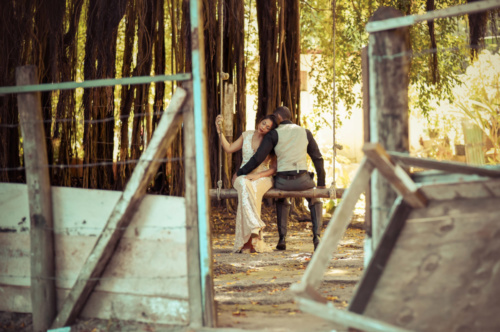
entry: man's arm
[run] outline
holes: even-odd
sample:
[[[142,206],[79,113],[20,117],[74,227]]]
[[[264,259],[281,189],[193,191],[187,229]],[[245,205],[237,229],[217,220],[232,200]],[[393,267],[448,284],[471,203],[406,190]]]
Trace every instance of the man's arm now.
[[[252,171],[263,162],[272,150],[277,143],[278,134],[274,129],[264,136],[264,137],[259,147],[256,152],[248,162],[236,172],[237,176],[246,175]]]
[[[317,187],[325,187],[325,178],[324,161],[322,155],[316,142],[311,132],[307,128],[306,130],[307,137],[308,141],[307,152],[311,158],[315,168],[317,175]]]

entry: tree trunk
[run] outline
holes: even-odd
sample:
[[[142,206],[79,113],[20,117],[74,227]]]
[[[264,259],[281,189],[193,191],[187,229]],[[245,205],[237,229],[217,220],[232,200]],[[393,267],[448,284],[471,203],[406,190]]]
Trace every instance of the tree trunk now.
[[[284,17],[285,34],[284,39],[284,60],[281,65],[281,98],[278,102],[289,108],[292,114],[292,121],[300,125],[300,23],[299,0],[285,0]]]
[[[272,113],[277,104],[277,96],[276,81],[279,74],[276,59],[278,31],[276,19],[277,7],[275,1],[261,0],[256,0],[259,41],[260,69],[258,80],[258,107],[256,121],[268,114]]]
[[[16,95],[12,94],[0,97],[0,169],[0,182],[24,182],[24,171],[8,171],[7,168],[15,168],[20,167],[19,130],[17,99]],[[0,28],[2,32],[2,47],[0,47],[0,86],[11,86],[15,85],[15,68],[21,65],[22,43],[19,41],[23,40],[24,34],[22,27],[17,24],[25,13],[24,10],[16,11],[11,1],[0,1],[0,11],[2,15],[0,22]]]
[[[83,101],[84,105],[84,118],[86,122],[84,126],[84,164],[103,163],[102,166],[84,168],[83,176],[83,187],[88,188],[99,188],[112,189],[114,181],[113,177],[112,162],[114,138],[114,87],[84,89]],[[111,2],[104,0],[89,0],[87,23],[87,36],[84,69],[85,80],[115,77],[116,51],[116,41],[118,24],[125,13],[127,1]],[[92,124],[88,121],[99,121]]]
[[[72,146],[72,141],[76,141],[77,133],[75,114],[76,105],[75,90],[60,90],[56,111],[56,118],[53,139],[59,140],[57,155],[57,164],[62,165],[70,165],[73,158],[78,159],[78,152],[73,153]],[[67,3],[69,15],[64,20],[69,27],[68,32],[63,36],[61,45],[63,52],[58,52],[59,73],[60,81],[64,82],[76,80],[78,48],[76,36],[80,20],[80,15],[82,10],[83,0],[75,0]],[[81,185],[78,175],[79,172],[74,172],[69,168],[56,169],[54,171],[55,183],[61,186]],[[75,181],[73,181],[72,174],[76,174]]]

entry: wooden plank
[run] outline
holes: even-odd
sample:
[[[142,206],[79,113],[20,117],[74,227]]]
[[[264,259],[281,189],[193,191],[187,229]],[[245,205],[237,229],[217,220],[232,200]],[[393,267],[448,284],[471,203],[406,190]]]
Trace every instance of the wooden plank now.
[[[224,90],[224,103],[223,114],[224,122],[223,120],[224,128],[224,133],[227,140],[231,143],[233,139],[233,115],[235,106],[234,105],[234,85],[226,82]]]
[[[491,180],[487,181],[483,181],[459,182],[455,183],[439,184],[426,185],[421,188],[423,194],[430,200],[450,200],[465,199],[497,197],[500,193],[493,190],[494,184],[499,185],[500,181]]]
[[[264,194],[264,198],[282,198],[286,197],[297,198],[330,198],[330,193],[329,188],[317,188],[300,191],[288,191],[275,189],[271,189]],[[238,198],[238,195],[236,189],[233,188],[229,189],[221,189],[220,195],[221,199],[227,199]],[[209,194],[211,199],[217,199],[217,189],[210,189]],[[342,188],[336,188],[336,198],[341,198],[345,190]]]
[[[181,88],[177,88],[167,109],[162,116],[149,145],[142,155],[124,191],[107,222],[103,232],[98,238],[96,244],[84,265],[73,288],[66,299],[62,308],[53,323],[52,328],[61,327],[70,324],[78,315],[96,284],[97,279],[101,274],[112,255],[115,247],[145,194],[147,187],[154,177],[160,164],[158,160],[165,155],[169,145],[177,131],[177,127],[182,120],[181,108],[187,93]]]
[[[201,301],[203,320],[201,324],[208,327],[215,327],[217,315],[214,300],[213,278],[212,274],[213,268],[211,238],[211,229],[209,223],[210,200],[208,194],[210,173],[209,168],[207,136],[207,119],[205,62],[203,29],[204,25],[203,14],[203,2],[199,0],[190,0],[190,16],[193,87],[193,119],[194,125],[192,127],[194,138],[189,144],[185,144],[188,148],[194,150],[196,165],[196,180],[188,185],[196,187],[197,218],[199,249],[199,266],[202,296]],[[190,323],[195,325],[199,324],[198,312],[191,312],[194,320]]]
[[[393,29],[393,30],[370,33],[368,45],[369,66],[370,122],[370,142],[375,143],[380,143],[386,150],[404,152],[409,151],[409,128],[408,93],[410,64],[411,66],[409,32],[408,28]],[[391,185],[376,171],[371,180],[372,232],[372,249],[376,248],[388,220],[388,213],[397,195]],[[370,23],[391,18],[402,17],[404,13],[391,7],[379,7],[370,19]]]
[[[362,84],[362,95],[363,121],[363,125],[364,143],[370,142],[370,113],[369,90],[369,70],[368,47],[366,46],[361,49]],[[371,184],[369,180],[368,188],[365,193],[365,221],[364,221],[367,237],[371,238],[372,234],[371,206]],[[370,256],[370,252],[371,246],[367,249],[365,245],[365,256]]]
[[[300,298],[297,300],[301,310],[313,314],[322,318],[342,325],[346,327],[350,327],[362,330],[368,332],[410,332],[410,330],[404,329],[379,320],[364,316],[348,311],[336,309],[330,301],[328,304],[322,304],[311,300]]]
[[[398,165],[394,165],[391,161],[389,156],[380,144],[376,143],[366,143],[363,148],[365,154],[377,168],[377,169],[398,193],[414,208],[422,208],[426,206],[427,200],[420,190],[405,171]]]
[[[387,19],[382,21],[370,22],[366,25],[366,31],[370,33],[398,28],[413,25],[416,23],[423,22],[436,19],[470,14],[500,7],[498,0],[482,0],[484,1],[473,2],[465,4],[454,6],[448,8],[431,11],[418,15],[408,15],[403,17]]]
[[[26,93],[18,95],[18,107],[23,140],[23,146],[29,204],[29,216],[31,226],[30,237],[31,258],[30,262],[32,279],[31,298],[33,304],[33,331],[46,331],[56,315],[55,269],[54,256],[52,202],[46,143],[41,104],[40,93]],[[20,86],[38,84],[38,72],[36,66],[16,67],[16,84]]]
[[[114,79],[104,79],[88,80],[81,82],[64,82],[56,83],[34,84],[11,87],[0,87],[0,96],[7,94],[18,93],[38,92],[62,90],[71,90],[79,88],[90,88],[123,85],[127,85],[146,84],[155,82],[174,81],[185,81],[191,79],[191,73],[178,73],[180,74],[170,75],[144,76],[129,77]]]
[[[412,157],[405,153],[395,152],[387,152],[391,159],[392,160],[404,163],[407,166],[411,166],[429,169],[439,170],[451,173],[472,174],[483,176],[494,177],[500,177],[500,169],[495,169],[483,167],[479,167],[468,165],[463,163],[448,161],[439,161],[430,159],[422,158]]]
[[[298,297],[313,297],[308,293],[308,289],[316,289],[319,287],[325,271],[333,255],[336,251],[339,242],[343,236],[351,220],[354,208],[361,194],[366,188],[367,183],[375,166],[365,157],[362,161],[354,178],[339,205],[336,209],[324,233],[323,238],[315,252],[303,275],[301,283],[292,285],[291,289]]]
[[[462,128],[464,135],[465,146],[466,154],[466,160],[468,164],[477,165],[477,166],[485,164],[485,156],[483,150],[483,130],[476,124],[470,120],[465,120],[465,118],[462,122]]]
[[[187,298],[167,298],[160,296],[150,296],[122,293],[116,293],[98,290],[94,290],[88,299],[88,303],[82,311],[80,315],[81,318],[104,319],[104,320],[117,319],[125,321],[131,321],[155,324],[167,324],[171,326],[171,330],[180,330],[183,325],[187,325],[189,321],[189,306]],[[29,293],[30,291],[28,287],[16,287],[0,285],[0,292],[2,295],[2,301],[0,301],[0,311],[7,311],[19,313],[30,313],[32,310],[31,301],[29,301]],[[69,292],[69,290],[59,288],[57,292],[59,303],[62,303]]]
[[[185,198],[157,195],[145,195],[96,286],[82,312],[80,317],[131,319],[138,321],[157,322],[168,324],[184,324],[182,315],[177,316],[176,304],[181,303],[188,313],[189,292],[187,274]],[[92,249],[108,218],[121,195],[118,191],[57,187],[52,187],[56,277],[56,286],[61,305],[64,300],[64,296],[72,288],[85,261]],[[26,184],[0,183],[0,229],[5,230],[0,232],[0,285],[4,286],[1,290],[0,311],[31,312],[30,290],[28,202]],[[145,312],[147,316],[142,316],[140,312]],[[122,303],[124,299],[131,303]]]
[[[412,208],[399,197],[395,203],[393,211],[391,214],[390,220],[383,234],[379,245],[376,249],[360,281],[355,294],[349,305],[349,311],[354,312],[359,314],[363,314],[365,307],[369,300],[375,288],[395,245],[400,233],[404,226],[406,219],[411,212]]]
[[[196,164],[195,160],[196,156],[194,149],[192,148],[195,143],[194,130],[193,97],[192,92],[192,83],[185,83],[184,87],[188,92],[188,97],[183,109],[184,127],[184,143],[185,147],[189,147],[184,150],[185,184],[186,182],[185,197],[186,201],[187,245],[188,273],[188,283],[190,291],[189,301],[190,311],[190,325],[195,326],[203,326],[203,310],[201,278],[199,231],[198,222],[197,187],[196,185],[197,181]]]
[[[500,288],[498,282],[500,278],[500,225],[498,221],[498,207],[500,198],[461,199],[442,201],[431,201],[426,209],[416,209],[411,212],[402,231],[376,288],[364,312],[365,316],[372,317],[413,330],[434,332],[443,331],[498,331],[500,327],[500,318],[497,313],[500,309]]]

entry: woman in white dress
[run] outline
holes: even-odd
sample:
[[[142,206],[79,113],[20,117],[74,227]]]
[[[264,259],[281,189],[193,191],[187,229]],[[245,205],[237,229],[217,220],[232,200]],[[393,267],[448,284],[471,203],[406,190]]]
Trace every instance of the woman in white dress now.
[[[261,205],[263,196],[273,185],[272,175],[274,175],[277,169],[275,156],[269,155],[266,160],[248,175],[239,177],[233,176],[233,185],[238,193],[238,204],[236,218],[234,252],[262,252],[271,250],[265,243],[263,237],[263,230],[266,225],[261,219]],[[264,136],[271,130],[277,127],[277,118],[273,115],[268,115],[259,121],[256,130],[249,130],[244,132],[237,140],[230,144],[224,136],[221,131],[220,125],[222,121],[222,117],[220,114],[216,119],[216,126],[221,142],[223,149],[228,153],[233,153],[242,149],[242,163],[240,167],[244,166],[253,155],[261,143]]]

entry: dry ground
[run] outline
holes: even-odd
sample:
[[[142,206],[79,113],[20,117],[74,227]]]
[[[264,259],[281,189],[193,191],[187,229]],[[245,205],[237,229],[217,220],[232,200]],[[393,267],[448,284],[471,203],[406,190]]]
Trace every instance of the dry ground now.
[[[264,207],[263,219],[268,225],[265,240],[273,249],[271,253],[248,254],[231,253],[235,234],[228,232],[213,233],[214,275],[215,297],[218,307],[218,326],[254,330],[283,331],[347,331],[347,329],[324,320],[314,315],[300,311],[289,289],[290,285],[300,281],[313,252],[312,235],[309,222],[297,222],[301,217],[292,219],[289,225],[286,252],[274,249],[278,239],[273,208]],[[334,256],[330,263],[319,292],[338,308],[346,308],[356,285],[361,276],[363,267],[363,247],[364,231],[360,228],[359,217],[356,217],[355,226],[348,229],[341,243],[339,250]],[[219,211],[220,215],[214,219],[214,227],[224,229],[224,224],[229,225],[234,221],[232,214]]]
[[[298,222],[307,219],[307,215],[296,215],[290,218],[286,251],[278,251],[274,249],[278,239],[275,222],[274,207],[264,205],[262,218],[267,224],[265,240],[273,249],[271,253],[255,254],[240,254],[232,253],[234,237],[234,214],[221,207],[213,206],[211,217],[213,234],[214,288],[218,319],[218,327],[223,328],[265,331],[348,331],[343,327],[339,326],[307,313],[301,312],[294,300],[293,295],[289,290],[290,285],[300,281],[313,252],[312,236],[309,222]],[[345,309],[353,294],[354,288],[361,276],[363,267],[363,243],[362,216],[355,216],[353,222],[343,238],[338,251],[331,260],[319,292],[338,308]],[[185,328],[128,322],[113,319],[107,320],[87,319],[80,320],[72,326],[71,332],[138,331],[186,331]],[[18,332],[31,332],[31,315],[0,312],[0,331]]]

